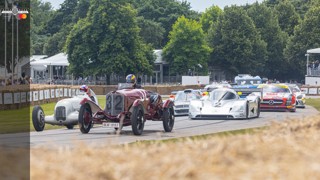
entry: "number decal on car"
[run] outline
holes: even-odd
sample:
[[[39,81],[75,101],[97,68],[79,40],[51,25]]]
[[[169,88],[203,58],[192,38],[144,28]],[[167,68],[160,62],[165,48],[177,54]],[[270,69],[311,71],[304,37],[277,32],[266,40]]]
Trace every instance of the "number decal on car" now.
[[[124,109],[124,99],[122,95],[116,94],[108,94],[106,98],[106,109],[107,113],[111,114],[112,115],[117,115],[123,111]]]
[[[115,110],[120,111],[118,110],[122,110],[123,106],[123,102],[122,104],[123,100],[122,96],[118,95],[120,96],[116,96],[115,99],[116,106],[115,104]]]
[[[111,111],[112,105],[112,96],[110,95],[108,95],[106,99],[106,109],[109,111]]]

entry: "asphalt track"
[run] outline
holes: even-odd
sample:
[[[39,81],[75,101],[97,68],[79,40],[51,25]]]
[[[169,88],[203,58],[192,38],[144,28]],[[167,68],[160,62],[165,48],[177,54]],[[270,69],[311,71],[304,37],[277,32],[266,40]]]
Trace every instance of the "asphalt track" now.
[[[288,112],[261,112],[260,117],[246,120],[189,120],[187,116],[176,117],[173,131],[169,133],[164,133],[162,122],[156,121],[147,121],[142,135],[138,136],[133,135],[131,128],[131,126],[124,127],[120,135],[116,134],[115,130],[111,128],[105,128],[101,126],[95,125],[88,134],[82,134],[78,128],[71,130],[65,128],[56,130],[46,130],[42,132],[30,132],[30,143],[32,148],[42,147],[53,148],[71,148],[78,144],[85,144],[89,146],[104,146],[118,144],[123,144],[145,140],[160,140],[174,138],[185,137],[197,135],[208,134],[226,131],[242,129],[260,127],[268,125],[273,121],[281,121],[293,119],[299,119],[318,114],[320,113],[311,106],[308,106],[304,109],[297,109],[296,113]],[[19,133],[21,134],[0,135],[0,145],[4,143],[6,146],[13,147],[24,145],[27,145],[24,137],[28,136],[29,133]]]

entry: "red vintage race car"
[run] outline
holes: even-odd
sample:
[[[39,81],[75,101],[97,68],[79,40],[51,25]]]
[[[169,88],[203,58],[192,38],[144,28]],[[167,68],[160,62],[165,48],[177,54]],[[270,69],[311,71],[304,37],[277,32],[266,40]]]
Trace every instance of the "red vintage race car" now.
[[[120,88],[127,85],[119,84],[120,89],[109,93],[106,96],[106,105],[104,109],[103,109],[96,104],[89,100],[85,98],[81,103],[81,107],[79,113],[79,125],[81,133],[88,133],[93,125],[94,124],[101,124],[106,127],[115,128],[119,133],[123,126],[132,126],[132,130],[134,135],[141,135],[143,131],[145,122],[147,120],[158,121],[162,121],[165,132],[171,132],[173,128],[175,119],[173,107],[174,105],[173,101],[169,99],[164,102],[159,94],[141,89],[134,89],[126,87],[124,89]]]
[[[287,85],[283,84],[261,84],[257,87],[263,89],[263,99],[261,102],[261,110],[268,111],[286,111],[295,112],[296,110],[296,98],[294,94]]]

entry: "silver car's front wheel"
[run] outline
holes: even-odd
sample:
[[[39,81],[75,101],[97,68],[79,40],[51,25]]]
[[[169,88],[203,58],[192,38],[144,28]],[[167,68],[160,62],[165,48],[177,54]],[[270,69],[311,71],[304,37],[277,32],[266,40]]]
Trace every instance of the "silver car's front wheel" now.
[[[32,119],[33,125],[36,131],[43,131],[43,130],[45,126],[45,115],[43,110],[40,106],[36,106],[33,108],[32,115]]]

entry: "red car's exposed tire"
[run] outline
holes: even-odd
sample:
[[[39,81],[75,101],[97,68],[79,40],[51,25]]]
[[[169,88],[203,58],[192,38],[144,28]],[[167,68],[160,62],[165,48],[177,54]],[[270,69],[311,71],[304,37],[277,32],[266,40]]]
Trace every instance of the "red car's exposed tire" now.
[[[139,106],[133,107],[133,111],[131,115],[131,120],[132,130],[134,135],[141,135],[143,131],[144,127],[145,120],[144,116],[144,112],[143,108],[141,104],[137,105]]]
[[[92,114],[91,107],[89,105],[85,103],[86,104],[81,105],[81,107],[79,113],[79,119],[78,117],[79,122],[78,122],[80,130],[83,133],[88,133],[90,130],[92,126]]]
[[[173,128],[175,119],[173,106],[171,105],[170,104],[169,108],[165,108],[163,114],[163,125],[165,132],[171,132]]]
[[[33,125],[36,131],[43,131],[43,130],[45,126],[45,119],[44,121],[45,115],[43,110],[40,106],[36,106],[33,108],[32,115],[32,119]]]

